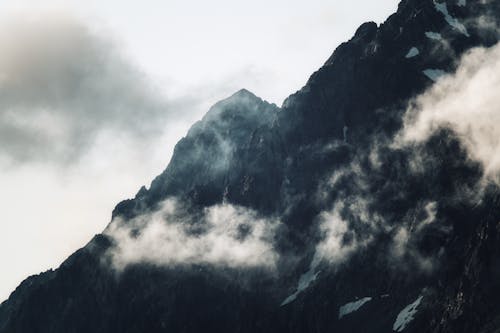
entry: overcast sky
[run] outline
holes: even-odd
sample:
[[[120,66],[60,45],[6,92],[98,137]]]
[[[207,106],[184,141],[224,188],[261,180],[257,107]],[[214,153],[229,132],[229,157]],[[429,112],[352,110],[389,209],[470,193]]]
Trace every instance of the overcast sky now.
[[[59,265],[64,259],[107,225],[115,203],[132,196],[165,168],[176,141],[185,133],[192,122],[200,118],[210,105],[242,88],[247,88],[266,100],[280,105],[286,96],[301,88],[311,73],[321,66],[339,43],[350,38],[360,24],[368,20],[381,22],[397,8],[397,0],[317,0],[307,1],[285,0],[211,0],[146,0],[138,1],[106,0],[28,1],[0,1],[0,171],[1,232],[0,237],[0,302],[26,277]]]

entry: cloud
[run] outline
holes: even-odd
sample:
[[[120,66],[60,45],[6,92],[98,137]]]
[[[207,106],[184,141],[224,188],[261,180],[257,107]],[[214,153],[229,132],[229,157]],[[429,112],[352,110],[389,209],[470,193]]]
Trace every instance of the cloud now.
[[[475,48],[466,53],[462,59],[456,73],[443,77],[426,92],[417,98],[407,112],[404,123],[404,128],[397,140],[398,144],[407,145],[413,143],[423,142],[439,129],[444,127],[451,128],[457,135],[467,149],[470,158],[481,162],[486,179],[492,180],[500,185],[500,96],[497,91],[500,84],[500,45],[489,48]]]
[[[312,271],[316,271],[320,263],[325,263],[333,267],[337,267],[342,264],[348,262],[352,256],[373,246],[380,251],[381,260],[385,259],[394,268],[401,269],[418,268],[420,272],[431,274],[440,255],[438,252],[423,253],[420,247],[424,238],[431,233],[447,234],[451,230],[446,225],[435,225],[438,211],[438,202],[424,199],[410,204],[403,216],[397,218],[393,211],[386,211],[384,206],[380,206],[379,197],[380,193],[373,192],[368,182],[374,180],[369,178],[369,173],[358,164],[354,162],[352,168],[335,172],[330,181],[331,191],[339,191],[339,197],[335,199],[332,209],[321,212],[318,217],[318,228],[321,240],[315,245],[315,253],[310,266]],[[351,187],[352,193],[348,194],[335,185],[347,180]],[[407,195],[402,188],[396,195],[403,197]],[[395,189],[400,187],[396,181],[390,185]],[[372,149],[366,158],[373,159]],[[325,186],[321,191],[327,191]]]
[[[320,240],[315,246],[315,253],[310,267],[315,273],[321,263],[329,265],[334,268],[346,263],[355,255],[368,249],[376,249],[380,254],[380,261],[386,261],[392,268],[402,270],[417,269],[419,273],[432,273],[441,254],[440,249],[425,245],[428,235],[437,233],[441,236],[449,233],[450,227],[443,220],[436,224],[439,204],[431,193],[424,190],[415,197],[414,188],[407,185],[416,179],[427,179],[434,166],[428,162],[435,158],[431,153],[425,154],[421,151],[422,147],[395,147],[392,138],[378,132],[372,139],[368,146],[350,147],[357,152],[349,163],[336,169],[327,175],[324,181],[320,183],[315,198],[318,205],[332,208],[323,210],[318,216],[318,233]],[[468,200],[471,195],[464,195],[463,188],[458,188],[459,193],[448,193],[455,200]]]
[[[369,187],[370,176],[359,159],[355,158],[349,164],[334,171],[319,186],[315,198],[319,203],[330,205],[331,208],[323,210],[317,217],[318,228],[320,239],[315,248],[315,254],[310,267],[316,267],[322,262],[335,266],[346,262],[354,253],[367,247],[382,229],[391,230],[386,226],[387,222],[375,211],[371,207],[374,196]],[[380,162],[376,161],[375,147],[366,151],[368,160],[378,166]]]
[[[425,228],[436,222],[438,207],[438,202],[431,201],[417,204],[415,208],[407,212],[407,216],[403,219],[399,225],[393,227],[391,231],[392,237],[392,242],[390,245],[390,254],[389,258],[393,263],[397,263],[398,267],[409,268],[413,263],[421,271],[427,273],[432,273],[439,258],[442,254],[442,250],[432,255],[424,254],[419,248],[419,243],[426,232]],[[435,234],[437,230],[444,232],[450,231],[443,226],[441,226],[431,232]]]
[[[351,228],[349,224],[342,216],[342,210],[346,208],[345,204],[341,203],[336,203],[333,209],[329,211],[322,212],[319,217],[319,228],[323,238],[316,246],[316,252],[311,266],[314,267],[321,261],[325,261],[330,264],[337,265],[347,260],[349,256],[360,248],[366,246],[369,242],[371,237],[361,241],[355,231]],[[363,219],[366,212],[356,209],[357,213],[361,213]]]
[[[187,209],[175,199],[168,199],[162,203],[160,210],[144,214],[131,220],[115,219],[104,233],[111,237],[115,243],[114,247],[110,250],[109,255],[115,268],[119,271],[132,264],[147,263],[160,266],[169,266],[191,264],[208,264],[231,267],[261,267],[274,269],[278,256],[273,247],[273,239],[278,221],[262,218],[253,210],[225,203],[205,208],[200,214],[188,213]]]
[[[0,160],[7,162],[50,161],[69,162],[79,158],[102,135],[111,136],[118,140],[140,143],[160,135],[168,121],[182,119],[185,114],[183,107],[188,101],[167,99],[145,74],[125,58],[118,44],[104,33],[93,30],[80,21],[65,13],[39,13],[32,15],[15,14],[0,21],[0,120]]]

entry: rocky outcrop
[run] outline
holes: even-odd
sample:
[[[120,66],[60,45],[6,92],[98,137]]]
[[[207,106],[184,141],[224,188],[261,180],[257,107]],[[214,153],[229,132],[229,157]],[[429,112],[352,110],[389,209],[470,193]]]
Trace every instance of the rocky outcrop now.
[[[455,71],[459,57],[474,46],[493,46],[499,39],[494,23],[500,18],[499,1],[463,1],[402,0],[397,12],[383,24],[365,23],[356,32],[353,38],[339,47],[301,90],[288,97],[280,109],[243,90],[214,106],[177,145],[167,169],[153,181],[149,189],[142,188],[134,198],[118,204],[112,215],[125,221],[156,209],[162,201],[172,196],[187,204],[194,214],[211,205],[225,203],[246,207],[266,218],[279,218],[282,224],[273,241],[280,258],[275,271],[258,268],[232,268],[206,264],[159,266],[145,263],[132,265],[119,274],[109,267],[105,252],[115,244],[108,235],[99,235],[68,259],[59,269],[28,278],[0,307],[0,332],[239,332],[498,332],[500,328],[500,266],[499,262],[500,206],[498,187],[493,183],[481,189],[480,201],[470,197],[477,192],[483,173],[481,165],[469,158],[458,136],[450,129],[439,129],[424,143],[402,148],[389,145],[395,133],[401,129],[402,117],[409,101],[434,83],[435,73]],[[350,252],[341,259],[318,261],[318,244],[324,237],[317,221],[327,212],[340,216],[347,228],[338,243]],[[414,172],[415,156],[426,161]],[[488,27],[477,23],[488,17]]]

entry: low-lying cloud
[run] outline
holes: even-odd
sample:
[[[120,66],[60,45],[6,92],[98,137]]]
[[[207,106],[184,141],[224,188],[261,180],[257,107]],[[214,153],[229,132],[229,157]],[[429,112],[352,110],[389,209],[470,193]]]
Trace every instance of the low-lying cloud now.
[[[460,140],[465,146],[471,159],[482,162],[485,177],[500,184],[500,96],[497,91],[500,84],[500,44],[491,48],[475,48],[468,52],[462,59],[456,73],[443,77],[429,90],[417,98],[406,114],[404,129],[399,138],[399,143],[425,142],[437,129],[444,127],[450,128],[458,134]]]
[[[260,267],[274,269],[278,256],[274,249],[273,242],[274,234],[279,222],[259,217],[255,211],[246,208],[225,203],[205,208],[198,214],[188,213],[186,208],[175,199],[166,199],[159,210],[141,215],[130,220],[115,219],[104,233],[113,239],[114,245],[108,254],[115,268],[120,271],[129,265],[145,263],[161,266],[169,266],[189,264],[209,264],[230,267]]]
[[[367,212],[356,207],[353,212],[352,207],[343,202],[337,202],[332,210],[322,212],[319,216],[319,228],[322,238],[315,248],[315,253],[311,267],[315,267],[321,262],[325,262],[331,265],[339,265],[349,259],[350,255],[359,250],[366,247],[372,239],[371,233],[359,236],[350,224],[343,216],[342,212],[347,209],[350,213],[359,214],[354,217],[361,218],[367,225],[371,223],[364,218],[371,219],[366,216]],[[363,200],[360,197],[360,202]]]
[[[404,116],[404,126],[394,139],[382,134],[373,138],[371,147],[358,149],[358,154],[348,166],[334,171],[329,179],[322,184],[317,194],[318,200],[332,200],[332,192],[334,202],[332,210],[321,213],[319,229],[323,238],[317,245],[313,266],[321,260],[336,265],[345,261],[357,251],[364,248],[381,235],[390,235],[387,258],[399,267],[404,267],[409,263],[425,272],[432,272],[444,249],[436,248],[424,253],[421,249],[422,240],[430,232],[445,237],[453,226],[453,221],[437,221],[440,204],[439,200],[469,204],[477,204],[484,193],[483,182],[467,183],[475,177],[471,174],[469,179],[455,178],[461,175],[448,175],[455,186],[448,189],[448,197],[434,197],[432,193],[424,191],[419,194],[419,201],[412,202],[408,201],[412,189],[400,183],[432,175],[432,169],[445,166],[435,151],[427,151],[426,144],[435,135],[451,135],[450,140],[458,140],[465,149],[467,158],[474,163],[479,162],[482,167],[485,180],[500,183],[500,96],[497,91],[500,84],[500,44],[491,48],[475,48],[466,53],[460,62],[456,72],[443,77],[425,92],[414,99]],[[398,198],[408,206],[404,215],[385,209],[378,197],[384,190],[388,200]],[[396,172],[393,179],[386,179],[388,173],[383,171],[387,156],[398,156],[405,161],[403,168],[393,164],[390,168]],[[382,175],[385,184],[373,186]],[[456,163],[468,163],[456,155]],[[442,133],[443,128],[451,130],[448,134]]]
[[[319,213],[317,221],[320,240],[315,247],[315,252],[310,267],[313,272],[317,272],[317,267],[322,263],[335,268],[349,261],[352,256],[373,246],[379,246],[380,255],[398,269],[418,268],[422,273],[432,273],[438,258],[439,253],[422,253],[419,248],[422,237],[428,233],[431,226],[435,229],[431,232],[449,233],[449,227],[443,225],[435,226],[439,207],[437,201],[430,201],[424,198],[411,204],[403,216],[393,215],[393,211],[388,211],[378,202],[380,193],[374,192],[370,185],[370,173],[356,162],[352,162],[349,168],[336,171],[326,184],[322,187],[320,192],[335,191],[338,195],[333,204],[333,208]],[[350,184],[347,192],[342,189],[346,181]],[[407,195],[401,187],[401,192],[393,194],[403,196]],[[394,189],[398,188],[397,180],[391,185]],[[325,198],[326,194],[321,192],[318,198]],[[367,159],[373,159],[371,152]],[[382,243],[376,244],[381,239],[385,239]]]

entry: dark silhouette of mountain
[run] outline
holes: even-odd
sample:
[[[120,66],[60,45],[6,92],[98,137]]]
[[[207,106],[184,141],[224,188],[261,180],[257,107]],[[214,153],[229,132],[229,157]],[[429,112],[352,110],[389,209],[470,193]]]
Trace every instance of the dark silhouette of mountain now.
[[[402,0],[396,13],[380,26],[372,22],[361,25],[351,40],[341,45],[300,91],[288,97],[281,108],[266,102],[244,89],[215,105],[178,143],[167,169],[153,181],[149,189],[143,187],[134,198],[117,204],[109,230],[115,223],[130,227],[133,239],[143,232],[137,218],[161,209],[163,202],[174,197],[183,205],[195,238],[204,233],[195,228],[210,206],[228,204],[252,210],[257,218],[281,220],[273,235],[272,245],[278,256],[274,269],[252,265],[220,265],[209,260],[177,262],[163,265],[145,260],[128,265],[122,270],[114,269],[107,253],[118,244],[109,232],[98,235],[64,262],[59,269],[27,278],[0,307],[0,333],[119,332],[427,332],[500,332],[500,194],[496,184],[479,185],[485,171],[479,162],[470,159],[460,137],[450,128],[437,129],[425,142],[398,148],[390,144],[403,125],[403,117],[411,100],[434,84],[433,72],[424,72],[429,69],[454,72],[460,56],[475,46],[491,47],[498,42],[497,28],[487,29],[477,22],[487,20],[493,28],[500,17],[500,1],[426,0]],[[318,244],[327,237],[317,221],[333,209],[346,224],[336,248],[330,248],[333,260],[318,260]],[[481,200],[472,200],[469,196],[480,191]],[[420,158],[419,171],[414,170],[415,157]],[[245,238],[244,229],[238,237]]]

